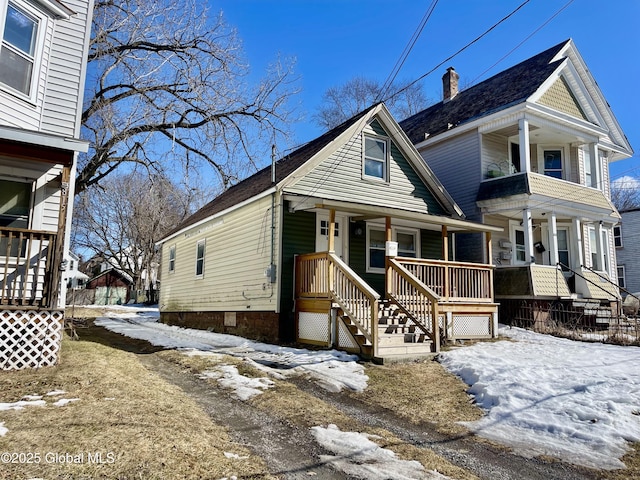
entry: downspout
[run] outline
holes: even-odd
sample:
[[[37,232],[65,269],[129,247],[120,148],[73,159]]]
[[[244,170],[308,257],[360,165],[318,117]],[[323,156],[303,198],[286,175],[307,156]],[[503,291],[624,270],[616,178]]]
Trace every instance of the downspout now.
[[[275,210],[276,190],[274,189],[271,200],[271,238],[270,261],[270,272],[269,279],[271,284],[275,283],[276,279],[276,274],[274,261],[275,257]],[[272,153],[271,157],[272,161],[271,170],[271,181],[273,187],[276,183],[276,172],[275,167],[276,163],[275,158],[275,153],[276,147],[274,143],[272,146]]]

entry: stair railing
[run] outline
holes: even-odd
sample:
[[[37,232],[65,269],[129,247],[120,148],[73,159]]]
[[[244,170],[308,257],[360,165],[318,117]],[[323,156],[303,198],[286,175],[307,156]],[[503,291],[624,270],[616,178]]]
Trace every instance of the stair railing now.
[[[392,258],[388,258],[388,274],[391,278],[389,284],[390,291],[386,293],[404,312],[410,320],[428,336],[433,343],[435,352],[440,351],[439,315],[438,303],[441,297],[397,261]]]
[[[328,252],[327,256],[328,262],[328,289],[334,302],[338,304],[351,320],[358,328],[360,332],[373,346],[373,355],[377,356],[378,344],[377,334],[378,324],[379,295],[366,283],[339,257],[332,252]]]

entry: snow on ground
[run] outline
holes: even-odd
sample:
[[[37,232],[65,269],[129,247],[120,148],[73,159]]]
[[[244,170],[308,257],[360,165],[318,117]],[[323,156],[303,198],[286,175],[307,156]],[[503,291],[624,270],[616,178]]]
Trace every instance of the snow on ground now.
[[[625,467],[620,459],[627,451],[628,443],[640,440],[640,348],[578,342],[535,333],[520,329],[501,327],[500,334],[512,340],[481,343],[442,353],[439,358],[442,364],[470,385],[470,392],[487,414],[483,419],[466,425],[478,434],[511,447],[527,456],[550,455],[572,463],[598,468],[612,469]],[[365,390],[368,379],[356,357],[335,351],[313,351],[258,343],[240,337],[159,324],[157,309],[142,310],[136,307],[121,307],[107,318],[101,318],[96,323],[124,335],[149,341],[155,345],[183,349],[184,354],[218,356],[228,354],[245,359],[274,378],[285,378],[290,375],[308,374],[331,392],[346,388],[357,391]],[[237,391],[245,380],[227,371],[227,386]],[[263,386],[249,386],[259,392],[265,387],[264,379],[257,379]],[[225,378],[222,371],[211,373],[219,380]],[[326,430],[321,437],[340,434]]]
[[[488,412],[480,421],[467,423],[468,427],[481,436],[510,446],[527,456],[543,454],[557,457],[569,462],[595,468],[612,469],[625,467],[620,459],[628,449],[627,442],[640,441],[640,348],[578,342],[535,333],[517,328],[501,327],[499,333],[514,340],[477,344],[443,353],[438,358],[445,367],[462,378],[470,387],[469,391],[479,405]]]
[[[256,342],[242,337],[199,330],[166,325],[158,322],[159,314],[157,309],[141,309],[134,306],[120,306],[117,310],[109,311],[107,317],[97,318],[95,324],[127,336],[148,341],[154,345],[163,347],[184,349],[185,353],[193,355],[225,354],[247,359],[255,366],[276,378],[282,378],[298,375],[309,375],[320,385],[331,391],[339,391],[343,388],[362,392],[366,387],[368,379],[364,372],[364,367],[357,363],[357,356],[334,350],[311,351],[306,349],[294,348]]]
[[[272,380],[263,377],[255,378],[248,377],[240,374],[236,366],[230,365],[220,365],[211,370],[208,370],[197,376],[204,379],[211,378],[216,379],[221,387],[234,390],[235,395],[241,400],[246,400],[262,393],[264,389],[271,388],[274,384]]]
[[[384,480],[392,478],[396,480],[425,479],[445,479],[450,478],[433,471],[425,471],[424,467],[418,461],[401,460],[390,450],[382,448],[370,439],[375,437],[356,432],[343,432],[336,425],[330,424],[327,428],[319,426],[311,428],[312,434],[318,443],[326,449],[334,453],[336,455],[320,455],[321,460],[332,465],[336,469],[341,471],[354,478],[373,480]]]

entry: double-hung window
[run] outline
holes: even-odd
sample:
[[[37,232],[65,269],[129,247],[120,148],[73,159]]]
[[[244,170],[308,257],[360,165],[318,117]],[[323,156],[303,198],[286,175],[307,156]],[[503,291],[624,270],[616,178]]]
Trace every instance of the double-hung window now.
[[[31,208],[32,182],[19,182],[0,179],[0,226],[25,229],[29,228],[29,216]]]
[[[205,250],[205,241],[204,239],[197,242],[196,251],[196,266],[195,271],[196,277],[202,277],[204,274]]]
[[[560,179],[564,178],[563,177],[563,166],[562,149],[550,149],[548,150],[544,150],[543,156],[544,166],[544,175],[549,176]]]
[[[387,139],[365,135],[364,140],[363,165],[362,170],[363,178],[378,179],[384,181],[388,181],[388,143]]]
[[[33,12],[19,6],[10,1],[7,6],[4,20],[2,24],[2,43],[0,49],[0,82],[23,95],[32,98],[33,94],[34,77],[37,73],[37,56],[40,33],[44,19]]]
[[[169,273],[173,273],[175,272],[176,252],[176,246],[174,245],[169,248],[169,260],[168,269]]]
[[[386,251],[385,232],[384,227],[375,225],[368,225],[367,230],[367,271],[371,273],[384,273]],[[398,256],[403,257],[417,258],[420,253],[418,249],[419,241],[419,230],[392,227],[392,239],[398,243]]]

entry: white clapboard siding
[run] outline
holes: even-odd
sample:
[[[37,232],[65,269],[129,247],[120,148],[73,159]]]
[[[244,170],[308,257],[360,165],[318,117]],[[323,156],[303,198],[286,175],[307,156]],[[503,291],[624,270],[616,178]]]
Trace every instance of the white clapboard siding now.
[[[264,273],[270,263],[271,249],[271,197],[267,196],[236,210],[197,226],[163,244],[162,253],[162,287],[160,291],[160,304],[165,311],[231,311],[236,310],[275,311],[277,303],[277,284],[270,284]],[[202,239],[206,240],[204,274],[201,279],[195,276],[197,243]],[[169,273],[169,251],[172,246],[176,247],[175,272]],[[278,264],[278,250],[276,246],[274,263]],[[276,222],[280,215],[276,204]],[[276,231],[276,245],[278,236]]]

